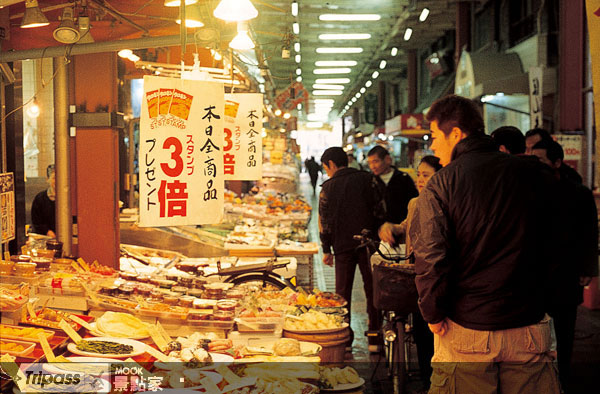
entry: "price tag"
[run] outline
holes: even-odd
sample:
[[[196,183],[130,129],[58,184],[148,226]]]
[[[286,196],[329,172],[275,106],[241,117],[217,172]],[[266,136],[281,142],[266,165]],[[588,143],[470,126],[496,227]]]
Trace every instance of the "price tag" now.
[[[41,347],[48,362],[54,362],[56,357],[55,356],[47,340],[45,332],[39,332],[37,336],[40,342]]]
[[[6,261],[10,261],[10,253],[8,250],[4,252],[4,260]]]
[[[27,302],[26,307],[29,315],[31,319],[33,319],[37,318],[37,316],[34,310],[33,306],[31,302]]]
[[[76,272],[80,273],[84,273],[85,272],[77,262],[73,261],[71,264],[71,265],[76,271]]]
[[[82,339],[80,335],[73,329],[71,325],[69,325],[63,318],[59,323],[59,327],[68,335],[75,344],[79,343]]]
[[[19,388],[21,392],[25,392],[26,386],[26,378],[23,372],[16,363],[13,358],[13,357],[7,354],[5,354],[0,357],[0,364],[2,371],[9,375]]]
[[[218,387],[210,377],[204,376],[204,377],[200,379],[200,383],[205,389],[207,394],[208,393],[221,393],[221,391]]]
[[[87,329],[88,330],[93,330],[93,329],[89,323],[77,316],[72,314],[70,314],[69,317],[71,320]]]
[[[146,345],[146,352],[157,359],[162,362],[167,362],[169,361],[169,357],[164,354],[156,349],[148,345]]]
[[[158,320],[156,323],[156,325],[157,329],[160,334],[167,343],[167,344],[173,340],[171,338],[162,326]]]
[[[81,285],[84,289],[88,297],[89,296],[92,300],[93,302],[98,303],[99,303],[99,301],[95,294],[86,284],[82,283],[81,284]]]
[[[236,384],[240,381],[240,377],[239,377],[231,371],[227,365],[221,365],[216,368],[217,372],[222,375],[225,380],[231,385],[232,384]]]
[[[167,348],[168,343],[165,340],[156,327],[156,326],[152,325],[148,325],[148,330],[152,339],[161,351],[165,351]]]
[[[84,270],[89,272],[90,271],[90,267],[89,266],[82,258],[78,258],[77,261],[81,266]]]

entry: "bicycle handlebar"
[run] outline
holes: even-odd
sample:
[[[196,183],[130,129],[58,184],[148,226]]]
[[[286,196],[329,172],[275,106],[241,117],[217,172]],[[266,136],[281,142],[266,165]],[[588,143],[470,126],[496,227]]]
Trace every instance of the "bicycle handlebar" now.
[[[353,238],[354,240],[361,241],[361,244],[356,249],[367,246],[373,246],[378,254],[385,260],[394,262],[398,263],[401,261],[411,260],[412,253],[404,257],[397,256],[395,257],[386,256],[381,250],[380,247],[381,243],[380,243],[373,238],[370,231],[366,229],[363,229],[360,235],[354,235]]]

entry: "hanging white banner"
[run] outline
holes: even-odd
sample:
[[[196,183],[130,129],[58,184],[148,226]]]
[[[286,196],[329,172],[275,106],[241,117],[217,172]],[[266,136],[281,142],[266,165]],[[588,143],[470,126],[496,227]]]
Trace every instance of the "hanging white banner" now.
[[[259,93],[234,93],[225,95],[225,115],[223,151],[224,157],[224,172],[226,180],[260,180],[262,176],[262,119],[263,95]]]
[[[139,171],[140,187],[140,226],[146,227],[157,226],[212,224],[222,222],[224,206],[223,145],[224,91],[222,83],[149,76],[145,76],[140,121]]]
[[[542,90],[543,78],[543,69],[540,67],[530,67],[529,72],[529,83],[530,105],[530,128],[543,128],[543,115],[542,104],[543,94]]]

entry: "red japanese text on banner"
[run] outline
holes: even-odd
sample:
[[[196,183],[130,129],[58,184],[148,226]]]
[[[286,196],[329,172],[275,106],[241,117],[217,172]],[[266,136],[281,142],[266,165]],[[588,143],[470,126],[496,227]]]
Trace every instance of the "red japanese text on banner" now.
[[[150,76],[145,76],[140,125],[139,167],[140,171],[140,227],[209,224],[219,223],[223,216],[224,188],[223,165],[223,140],[224,96],[223,85],[219,83]]]
[[[224,166],[224,175],[226,180],[260,180],[262,176],[262,117],[263,95],[259,93],[236,93],[232,94],[225,94],[225,113],[223,150]]]

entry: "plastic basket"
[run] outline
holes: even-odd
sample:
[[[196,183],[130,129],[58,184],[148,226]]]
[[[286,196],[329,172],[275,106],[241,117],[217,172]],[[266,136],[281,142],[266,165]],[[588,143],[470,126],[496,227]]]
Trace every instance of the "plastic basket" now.
[[[374,307],[380,310],[393,311],[399,314],[407,314],[418,311],[418,295],[415,283],[415,273],[413,265],[381,263],[373,266],[373,279]]]

